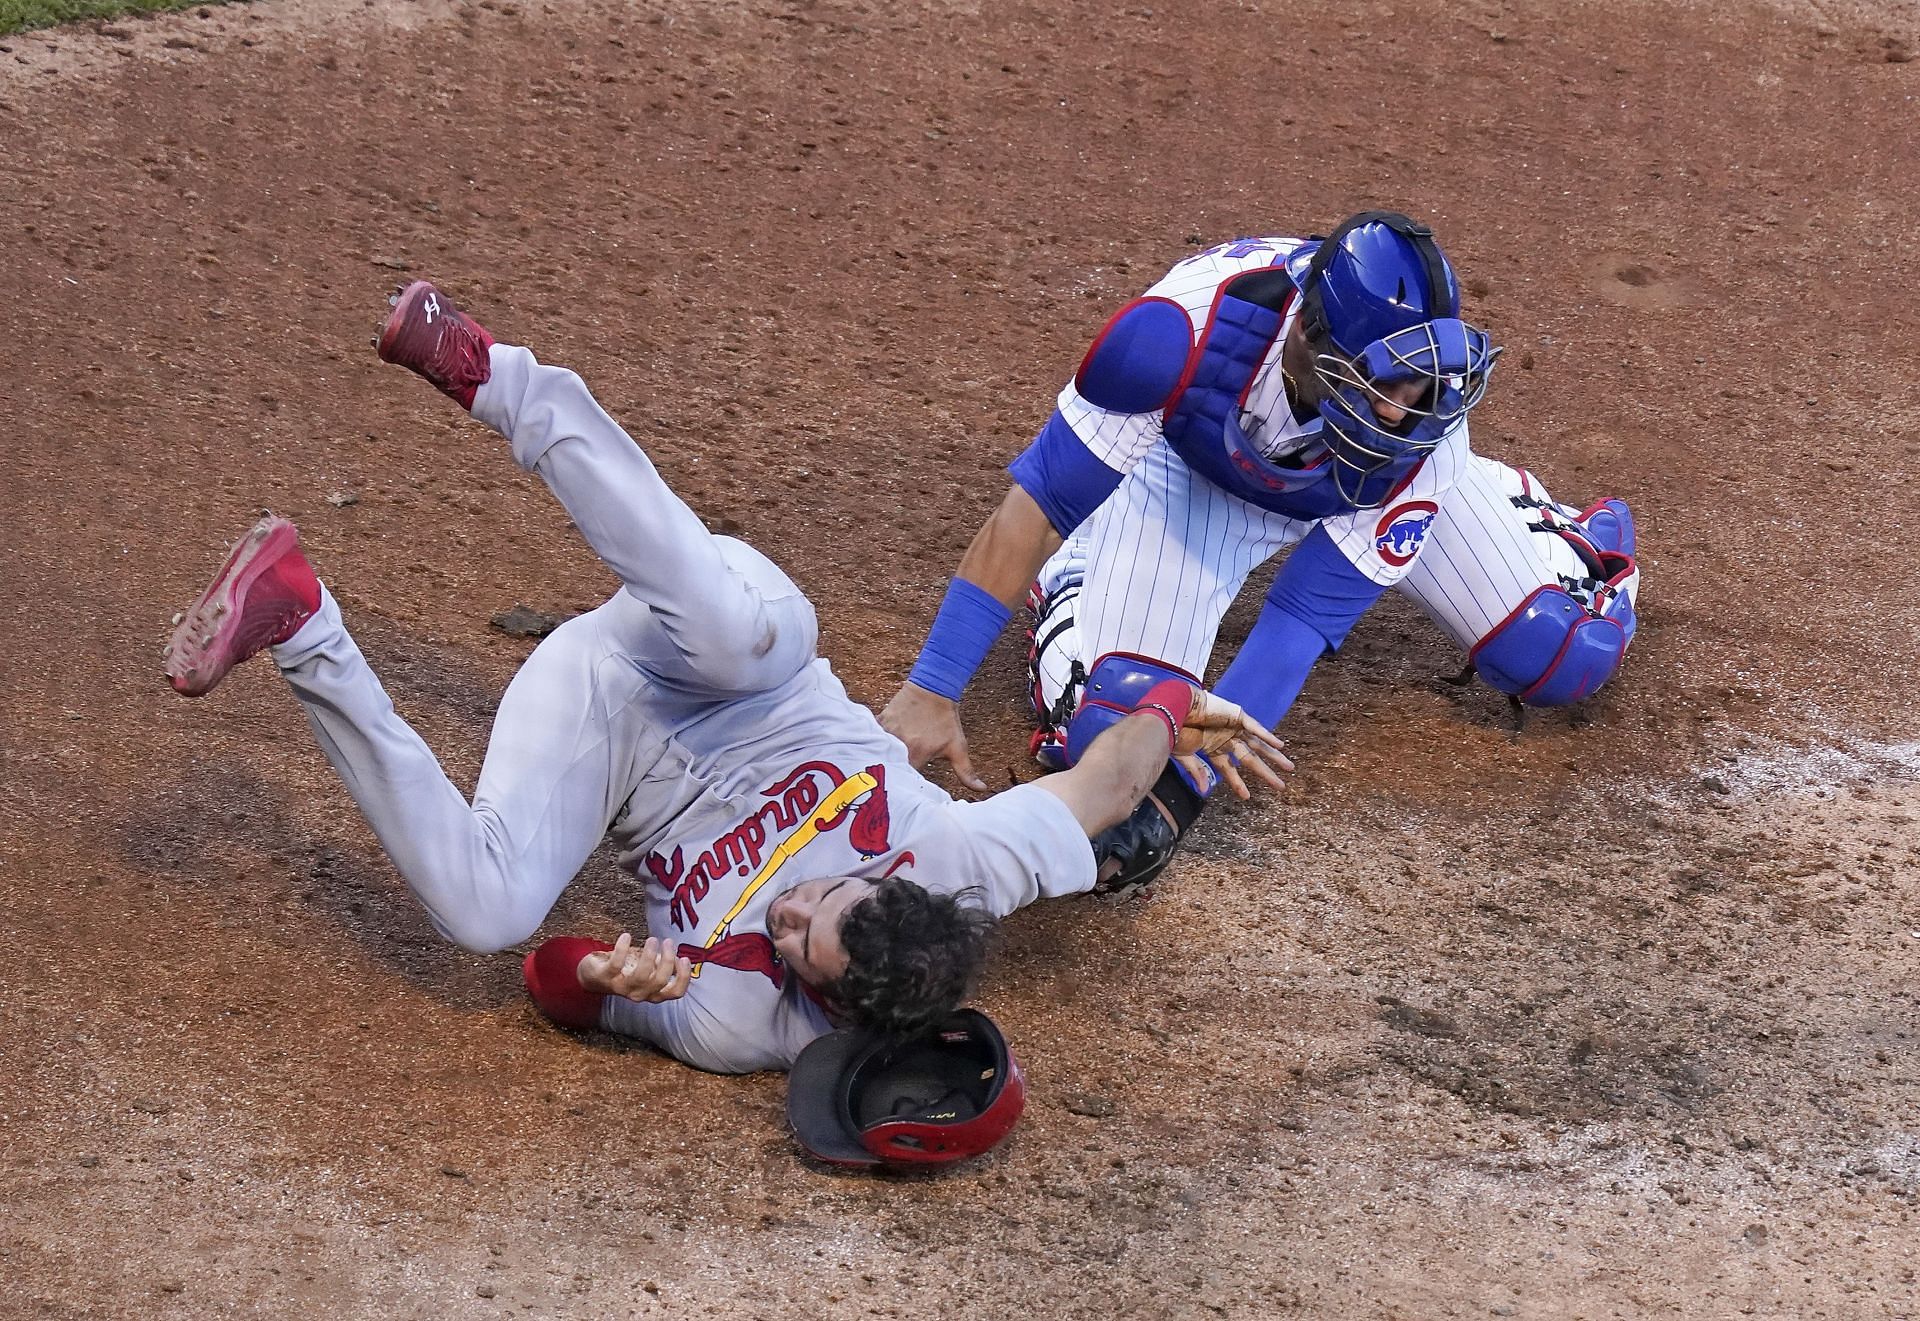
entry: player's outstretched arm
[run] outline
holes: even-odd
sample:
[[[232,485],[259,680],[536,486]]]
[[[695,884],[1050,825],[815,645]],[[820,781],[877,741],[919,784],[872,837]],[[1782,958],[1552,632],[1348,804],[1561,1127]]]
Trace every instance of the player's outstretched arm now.
[[[1048,557],[1059,548],[1063,540],[1037,502],[1025,489],[1013,483],[1003,500],[976,535],[961,560],[955,575],[977,584],[1010,607],[1022,599]]]
[[[1015,484],[974,538],[961,561],[912,674],[880,715],[882,725],[906,745],[910,759],[916,766],[944,757],[964,784],[979,791],[987,786],[973,771],[958,709],[959,697],[1045,561],[1062,541],[1035,499]]]
[[[1090,837],[1126,819],[1152,786],[1172,754],[1193,770],[1203,759],[1240,798],[1249,797],[1244,772],[1277,789],[1285,785],[1278,772],[1294,769],[1276,736],[1236,706],[1188,683],[1168,679],[1150,689],[1129,714],[1099,734],[1069,769],[1035,782],[1063,800]]]

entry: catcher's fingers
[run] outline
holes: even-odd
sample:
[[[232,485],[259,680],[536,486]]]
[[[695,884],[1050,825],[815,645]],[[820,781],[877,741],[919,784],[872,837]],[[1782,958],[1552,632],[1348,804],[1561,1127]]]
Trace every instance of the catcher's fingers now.
[[[947,760],[960,780],[970,788],[983,791],[987,785],[973,772],[957,703],[907,682],[879,715],[882,727],[906,744],[910,761],[915,765],[924,767],[941,758]]]
[[[971,765],[966,739],[961,734],[944,751],[957,777],[968,787],[977,791],[984,791],[987,787],[984,781],[976,775]]]
[[[1248,771],[1272,789],[1279,790],[1285,788],[1285,781],[1277,770],[1293,771],[1294,765],[1284,755],[1265,745],[1241,743],[1236,749],[1239,769]]]
[[[1253,756],[1242,741],[1236,740],[1226,752],[1213,754],[1208,759],[1220,778],[1237,797],[1243,800],[1250,798],[1250,793],[1240,773],[1237,760]]]

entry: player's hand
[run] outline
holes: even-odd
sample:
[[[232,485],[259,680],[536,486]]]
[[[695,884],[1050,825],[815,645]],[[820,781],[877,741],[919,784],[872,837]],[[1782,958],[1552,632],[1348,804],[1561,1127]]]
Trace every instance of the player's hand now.
[[[1216,774],[1238,798],[1247,799],[1251,794],[1240,772],[1247,771],[1275,790],[1285,787],[1278,771],[1293,771],[1294,765],[1284,754],[1281,740],[1238,706],[1203,689],[1196,689],[1196,696],[1174,746],[1175,758],[1197,782],[1204,783]]]
[[[971,767],[967,742],[960,722],[958,703],[908,682],[904,685],[879,716],[881,725],[906,745],[910,762],[916,766],[923,766],[938,758],[946,758],[960,781],[973,790],[984,791],[987,787]]]
[[[583,989],[601,994],[618,995],[637,1002],[658,1003],[683,997],[690,984],[693,966],[687,958],[673,956],[673,943],[650,937],[639,947],[634,946],[630,933],[622,932],[612,950],[587,955],[578,964],[576,976]]]

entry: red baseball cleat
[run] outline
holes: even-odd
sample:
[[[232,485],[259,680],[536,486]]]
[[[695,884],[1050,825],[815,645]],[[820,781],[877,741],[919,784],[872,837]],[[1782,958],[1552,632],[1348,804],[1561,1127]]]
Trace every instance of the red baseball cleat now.
[[[184,696],[202,696],[218,684],[235,665],[268,647],[288,640],[320,607],[320,585],[312,567],[301,552],[297,528],[285,519],[269,515],[257,522],[233,549],[209,587],[180,620],[165,653],[165,672],[176,690]]]
[[[495,339],[481,326],[458,308],[430,281],[414,281],[391,298],[392,309],[377,342],[378,357],[418,373],[466,409],[471,409],[476,389],[490,378],[488,350]]]

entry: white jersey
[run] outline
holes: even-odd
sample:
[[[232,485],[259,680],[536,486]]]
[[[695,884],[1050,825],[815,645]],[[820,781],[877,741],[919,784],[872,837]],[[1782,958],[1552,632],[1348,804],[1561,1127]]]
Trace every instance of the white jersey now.
[[[1251,572],[1319,527],[1364,577],[1411,597],[1465,649],[1470,649],[1543,585],[1575,583],[1585,570],[1565,540],[1546,528],[1518,496],[1547,499],[1536,478],[1473,454],[1464,417],[1378,508],[1344,509],[1317,521],[1289,517],[1246,502],[1192,470],[1163,438],[1161,411],[1131,414],[1106,411],[1084,399],[1070,380],[1056,406],[1083,446],[1124,479],[1045,564],[1037,582],[1047,606],[1034,666],[1043,724],[1065,716],[1079,699],[1078,676],[1102,654],[1118,651],[1149,656],[1205,676],[1222,618]],[[1179,261],[1146,294],[1181,306],[1199,345],[1222,284],[1237,275],[1282,263],[1303,240],[1265,236],[1218,245]],[[1238,422],[1267,458],[1284,459],[1300,452],[1308,437],[1290,402],[1281,351],[1298,311],[1296,300],[1248,388]],[[1561,505],[1562,519],[1578,522],[1580,511]],[[1637,594],[1637,574],[1621,590]]]
[[[683,999],[653,1005],[610,996],[603,1004],[602,1026],[648,1039],[699,1067],[729,1072],[788,1067],[801,1048],[832,1025],[817,999],[780,963],[766,929],[772,899],[795,885],[819,878],[902,876],[939,893],[976,889],[975,901],[999,917],[1037,899],[1090,890],[1095,868],[1087,836],[1063,801],[1035,784],[1010,789],[979,803],[956,801],[913,769],[901,744],[850,698],[822,659],[778,689],[729,702],[677,730],[673,742],[686,759],[674,767],[700,789],[691,803],[665,823],[644,804],[615,821],[612,835],[622,847],[621,863],[645,883],[648,932],[678,943],[678,952],[695,961],[694,980]]]
[[[399,717],[324,588],[320,611],[272,654],[306,711],[322,747],[436,929],[469,950],[500,950],[529,939],[609,829],[644,888],[647,933],[677,943],[699,972],[684,998],[658,1006],[603,1000],[602,1025],[646,1039],[698,1068],[731,1072],[787,1067],[804,1045],[830,1027],[826,1015],[774,956],[765,914],[774,896],[809,878],[901,876],[943,893],[978,887],[978,903],[999,916],[1037,898],[1090,890],[1096,873],[1089,841],[1065,803],[1037,786],[1016,787],[979,804],[954,801],[908,765],[905,748],[849,697],[817,652],[813,606],[783,571],[743,542],[711,535],[572,372],[538,363],[527,349],[496,343],[472,412],[509,438],[515,459],[547,482],[587,541],[625,585],[602,605],[561,625],[529,655],[501,700],[477,787],[469,804],[418,734]]]

